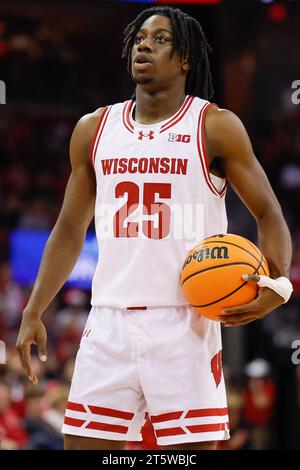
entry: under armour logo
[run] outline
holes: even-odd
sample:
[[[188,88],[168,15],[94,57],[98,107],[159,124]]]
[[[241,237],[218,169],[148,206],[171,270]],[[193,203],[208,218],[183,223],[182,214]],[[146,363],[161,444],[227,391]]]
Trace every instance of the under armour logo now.
[[[141,140],[145,137],[148,137],[150,140],[154,138],[154,131],[151,131],[150,129],[149,133],[145,133],[142,131],[139,132],[139,136],[138,139]]]

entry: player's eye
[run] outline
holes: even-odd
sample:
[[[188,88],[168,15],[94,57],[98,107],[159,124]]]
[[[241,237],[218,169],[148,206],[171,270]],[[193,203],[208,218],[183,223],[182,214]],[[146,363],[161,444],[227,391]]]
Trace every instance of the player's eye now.
[[[143,36],[141,35],[136,35],[134,42],[135,44],[139,44],[143,39]]]
[[[156,36],[156,42],[160,43],[164,43],[168,41],[168,38],[164,37],[166,36],[158,35],[160,36]]]

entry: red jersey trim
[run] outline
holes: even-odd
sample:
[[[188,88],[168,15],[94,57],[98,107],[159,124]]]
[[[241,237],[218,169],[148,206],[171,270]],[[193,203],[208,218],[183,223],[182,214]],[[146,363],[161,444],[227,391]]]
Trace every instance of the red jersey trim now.
[[[228,182],[225,180],[223,185],[220,190],[217,189],[212,180],[211,175],[209,168],[209,163],[205,143],[205,122],[206,114],[209,108],[215,104],[212,103],[208,103],[204,105],[199,114],[198,124],[197,129],[197,146],[201,164],[204,176],[207,184],[210,189],[214,194],[218,196],[223,197],[226,191]]]
[[[185,116],[189,109],[194,99],[194,97],[187,95],[187,96],[183,104],[178,112],[166,123],[161,127],[160,133],[161,133],[172,127],[176,124]]]
[[[92,165],[95,171],[95,158],[99,142],[104,128],[106,123],[109,112],[110,112],[111,106],[106,106],[99,120],[93,139],[90,152],[90,157]]]
[[[122,116],[122,120],[124,125],[127,129],[129,132],[134,133],[134,127],[130,120],[130,115],[133,104],[134,103],[133,100],[130,100],[126,102],[123,108]]]
[[[162,133],[176,124],[185,116],[189,109],[194,99],[194,97],[187,95],[183,103],[177,113],[166,122],[162,125],[159,132]],[[123,108],[122,116],[122,120],[124,125],[129,132],[134,133],[134,124],[131,120],[131,113],[134,102],[133,100],[128,100],[125,104]],[[151,124],[148,125],[151,127]]]

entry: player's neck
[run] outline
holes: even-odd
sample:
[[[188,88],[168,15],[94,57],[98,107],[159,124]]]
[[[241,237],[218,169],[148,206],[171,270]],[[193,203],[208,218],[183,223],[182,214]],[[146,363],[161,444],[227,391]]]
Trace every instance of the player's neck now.
[[[179,110],[183,103],[185,98],[185,94],[184,91],[173,90],[163,91],[156,93],[149,93],[137,86],[136,93],[136,104],[134,112],[134,119],[141,124],[153,124],[167,119],[175,114]]]

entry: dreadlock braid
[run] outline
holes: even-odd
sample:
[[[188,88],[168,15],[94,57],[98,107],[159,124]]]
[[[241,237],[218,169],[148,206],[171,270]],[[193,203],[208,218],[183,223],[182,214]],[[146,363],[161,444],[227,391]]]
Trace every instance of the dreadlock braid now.
[[[212,98],[213,92],[212,79],[208,54],[212,51],[201,26],[197,20],[180,10],[164,6],[165,7],[153,7],[145,10],[137,16],[137,18],[127,26],[124,32],[123,52],[122,56],[126,61],[128,70],[131,75],[131,54],[135,37],[142,24],[153,15],[162,15],[169,18],[172,26],[173,36],[173,53],[177,52],[181,60],[187,56],[190,67],[187,76],[185,92],[190,95],[208,99]]]

